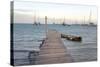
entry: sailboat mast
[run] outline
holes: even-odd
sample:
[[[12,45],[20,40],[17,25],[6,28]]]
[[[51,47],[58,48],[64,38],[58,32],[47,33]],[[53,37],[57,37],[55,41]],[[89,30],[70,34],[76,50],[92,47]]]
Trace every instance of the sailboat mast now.
[[[83,21],[85,25],[85,15],[84,17],[84,21]]]
[[[36,23],[36,11],[34,11],[34,23]]]
[[[55,16],[53,19],[53,24],[55,24]]]
[[[90,9],[89,19],[89,23],[91,23],[91,19],[92,13],[91,15],[91,11]]]
[[[63,22],[64,24],[65,22],[65,16]]]

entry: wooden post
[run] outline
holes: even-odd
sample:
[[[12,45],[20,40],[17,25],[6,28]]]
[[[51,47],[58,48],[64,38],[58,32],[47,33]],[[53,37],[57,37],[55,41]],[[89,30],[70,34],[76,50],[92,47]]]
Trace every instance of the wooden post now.
[[[48,30],[47,25],[47,16],[45,16],[45,29],[46,37],[47,39],[47,34]]]

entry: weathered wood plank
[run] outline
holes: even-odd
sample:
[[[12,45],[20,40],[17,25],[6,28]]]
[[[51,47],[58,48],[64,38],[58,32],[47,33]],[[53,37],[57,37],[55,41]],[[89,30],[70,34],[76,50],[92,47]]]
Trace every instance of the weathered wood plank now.
[[[72,62],[72,60],[70,54],[67,53],[66,48],[65,48],[63,43],[61,39],[61,34],[58,32],[53,30],[49,30],[47,34],[47,38],[44,43],[40,49],[39,55],[37,59],[36,64],[48,64],[57,63],[61,63]]]

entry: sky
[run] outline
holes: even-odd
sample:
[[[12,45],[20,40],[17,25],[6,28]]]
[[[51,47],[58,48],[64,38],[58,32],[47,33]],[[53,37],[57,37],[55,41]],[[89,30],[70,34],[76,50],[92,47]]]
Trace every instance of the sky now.
[[[88,23],[89,21],[89,17],[91,12],[91,22],[96,23],[97,21],[97,7],[95,6],[77,5],[67,4],[62,4],[48,3],[34,2],[28,1],[30,2],[26,1],[28,2],[22,1],[14,1],[14,23],[34,23],[34,21],[41,22],[39,23],[44,23],[44,17],[47,16],[48,20],[48,24],[51,23],[59,23],[57,24],[61,23],[60,24],[64,21],[64,22],[69,24],[72,23],[70,24],[77,23]]]

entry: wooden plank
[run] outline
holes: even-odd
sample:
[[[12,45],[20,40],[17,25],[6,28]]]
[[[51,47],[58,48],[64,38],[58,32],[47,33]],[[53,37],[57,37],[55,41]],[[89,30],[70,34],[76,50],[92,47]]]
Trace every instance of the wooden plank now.
[[[49,30],[47,34],[47,38],[44,43],[40,49],[39,55],[36,61],[36,64],[48,64],[57,63],[61,63],[72,62],[72,60],[70,54],[67,53],[66,48],[65,48],[63,43],[61,39],[61,34],[58,32],[54,30]]]

